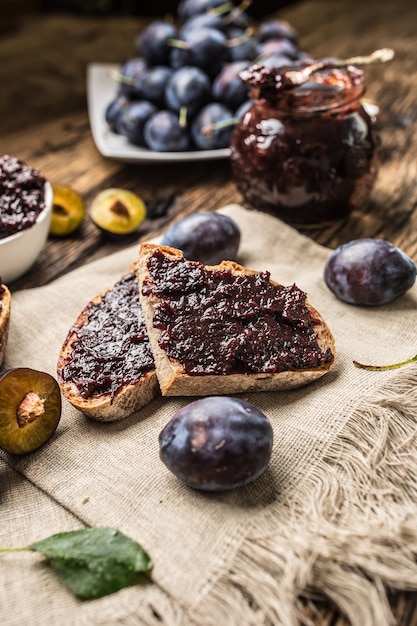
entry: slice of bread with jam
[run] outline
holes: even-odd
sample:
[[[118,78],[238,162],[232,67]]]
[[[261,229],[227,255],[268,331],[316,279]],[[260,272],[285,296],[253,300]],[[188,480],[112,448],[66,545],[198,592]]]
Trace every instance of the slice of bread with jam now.
[[[329,371],[335,360],[335,346],[332,334],[319,312],[308,302],[306,294],[295,285],[285,287],[271,280],[269,272],[255,271],[226,260],[216,266],[207,266],[185,259],[181,251],[170,247],[143,243],[140,248],[138,267],[139,296],[155,362],[155,368],[163,395],[205,396],[260,391],[285,390],[302,386],[319,378]]]
[[[64,396],[70,403],[89,417],[101,421],[114,421],[121,420],[144,406],[160,394],[153,358],[138,296],[138,285],[136,275],[136,265],[127,274],[111,288],[106,289],[90,301],[82,311],[69,331],[60,352],[57,367],[57,378]]]

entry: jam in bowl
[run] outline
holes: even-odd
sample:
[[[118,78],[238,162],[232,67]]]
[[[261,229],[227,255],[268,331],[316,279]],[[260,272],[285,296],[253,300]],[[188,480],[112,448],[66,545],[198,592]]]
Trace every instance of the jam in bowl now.
[[[252,105],[243,116],[234,131],[231,144],[231,165],[236,186],[249,206],[270,213],[291,224],[302,226],[321,225],[343,219],[354,209],[362,206],[369,197],[378,169],[378,151],[379,141],[374,120],[361,103],[365,88],[363,71],[352,65],[342,68],[328,67],[324,64],[323,69],[313,73],[304,84],[290,84],[284,80],[286,70],[255,65],[241,72],[240,76],[248,84]]]
[[[0,274],[5,284],[9,284],[24,274],[35,262],[44,246],[49,232],[53,203],[53,190],[49,182],[42,176],[38,170],[27,165],[21,160],[9,155],[0,156]]]

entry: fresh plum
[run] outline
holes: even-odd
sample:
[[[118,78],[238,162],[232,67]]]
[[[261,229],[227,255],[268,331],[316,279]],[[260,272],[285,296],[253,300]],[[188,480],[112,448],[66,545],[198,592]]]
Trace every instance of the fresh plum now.
[[[171,110],[178,112],[185,107],[187,113],[187,118],[196,114],[205,104],[209,102],[211,95],[211,83],[209,77],[201,68],[184,66],[175,71],[169,79],[166,86],[165,93],[165,100],[167,107]]]
[[[324,279],[326,284],[336,297],[345,302],[356,305],[375,306],[389,303],[406,292],[414,283],[416,279],[416,266],[413,260],[393,244],[381,239],[365,238],[353,240],[340,246],[332,253],[325,264]]]
[[[240,230],[236,223],[228,216],[213,212],[199,212],[185,217],[172,225],[163,237],[162,244],[180,249],[188,260],[197,261],[209,265],[219,264],[222,260],[235,260],[240,242]]]
[[[231,61],[248,60],[253,61],[259,54],[259,45],[257,40],[251,33],[249,28],[247,32],[235,27],[230,27],[227,32],[228,38],[229,55]]]
[[[264,472],[271,458],[273,439],[273,431],[270,421],[259,409],[247,402],[236,398],[221,396],[213,396],[197,400],[180,409],[165,426],[159,435],[160,453],[161,460],[175,476],[193,488],[209,491],[220,491],[232,489],[245,485],[254,481]]]
[[[236,124],[236,120],[231,109],[222,103],[212,102],[203,107],[196,116],[191,125],[191,136],[194,143],[198,149],[203,150],[218,149],[229,148],[231,137]]]
[[[178,115],[171,111],[165,110],[159,110],[150,116],[144,126],[144,136],[147,146],[151,149],[160,152],[168,152],[183,151],[188,149],[190,144],[187,128],[181,125]]]
[[[213,96],[215,101],[224,104],[232,110],[236,109],[248,99],[248,87],[240,77],[240,72],[247,68],[250,64],[250,60],[244,60],[240,61],[236,61],[225,64],[219,73],[214,79],[212,89]]]
[[[225,4],[225,0],[181,0],[178,5],[177,11],[178,17],[181,22],[184,22],[193,16],[217,9],[221,10],[221,7]]]
[[[144,100],[151,102],[157,106],[161,107],[164,105],[165,97],[165,91],[168,81],[173,73],[172,69],[166,66],[158,65],[159,66],[154,66],[145,71],[137,87],[138,98]]]
[[[118,95],[106,106],[105,113],[105,120],[108,126],[109,130],[117,134],[121,134],[121,121],[125,107],[131,102],[125,95]]]
[[[169,42],[178,36],[177,30],[173,24],[167,21],[159,20],[153,20],[142,32],[139,36],[136,43],[139,52],[149,65],[167,65],[170,52],[170,47]]]
[[[296,44],[298,43],[298,33],[294,27],[287,21],[279,19],[270,19],[260,24],[258,32],[258,38],[260,42],[263,42],[272,39],[287,39]]]
[[[224,19],[222,15],[218,15],[214,13],[200,13],[192,16],[183,24],[179,33],[181,38],[187,31],[194,29],[207,28],[213,28],[219,30],[224,33],[226,32],[228,27],[228,23]]]
[[[226,36],[219,30],[212,28],[191,29],[183,34],[182,38],[171,42],[170,66],[175,69],[185,66],[196,66],[202,69],[212,78],[218,73],[224,63],[228,61],[229,55]]]
[[[119,133],[125,136],[128,141],[134,145],[143,146],[147,146],[144,137],[144,128],[145,124],[152,114],[156,112],[156,106],[150,102],[145,100],[136,100],[129,103],[123,107],[118,123],[119,127]]]
[[[145,60],[140,57],[135,57],[129,59],[120,66],[119,70],[112,75],[113,79],[118,83],[118,94],[126,96],[128,98],[134,99],[140,97],[138,89],[144,73],[148,70],[148,66]]]

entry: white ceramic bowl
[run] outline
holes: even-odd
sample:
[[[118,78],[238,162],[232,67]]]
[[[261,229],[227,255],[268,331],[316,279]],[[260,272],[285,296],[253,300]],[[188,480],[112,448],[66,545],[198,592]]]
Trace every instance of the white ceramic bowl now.
[[[36,221],[32,226],[6,238],[0,239],[0,277],[2,282],[7,285],[17,279],[30,269],[36,260],[44,246],[47,239],[51,220],[53,203],[53,193],[52,186],[47,182],[45,186],[45,208],[39,215]]]

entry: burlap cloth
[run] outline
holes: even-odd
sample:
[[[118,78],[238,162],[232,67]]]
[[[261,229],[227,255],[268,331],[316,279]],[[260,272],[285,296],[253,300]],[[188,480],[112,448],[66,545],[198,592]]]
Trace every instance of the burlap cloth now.
[[[54,533],[85,526],[112,526],[141,543],[154,559],[153,585],[132,587],[93,602],[80,602],[71,595],[38,554],[22,552],[0,556],[0,616],[2,624],[125,624],[222,626],[277,625],[291,626],[306,620],[311,597],[329,597],[356,626],[385,626],[391,620],[385,589],[417,588],[417,435],[417,365],[385,372],[370,372],[355,368],[351,360],[383,364],[412,357],[416,350],[415,338],[417,287],[392,304],[372,309],[353,307],[339,302],[323,284],[323,266],[330,252],[274,218],[233,205],[221,210],[237,221],[243,234],[238,261],[252,268],[270,270],[273,279],[286,285],[296,282],[327,320],[337,343],[337,361],[332,371],[319,381],[295,391],[244,396],[268,415],[274,427],[274,452],[267,472],[251,486],[219,495],[199,493],[181,484],[158,459],[158,433],[176,410],[190,400],[183,398],[157,400],[120,423],[104,424],[89,420],[66,402],[55,438],[40,450],[21,459],[2,453],[0,472],[0,534],[2,546],[23,546]],[[67,331],[87,301],[126,272],[138,253],[136,246],[79,269],[43,288],[13,293],[12,320],[5,366],[29,366],[55,374],[57,356]]]

